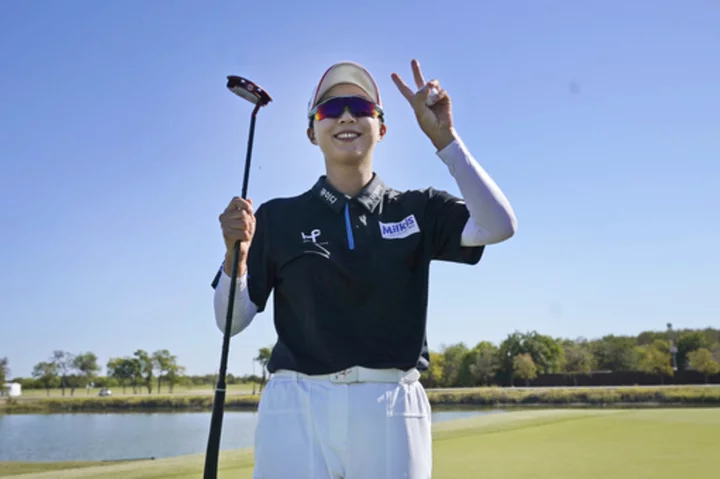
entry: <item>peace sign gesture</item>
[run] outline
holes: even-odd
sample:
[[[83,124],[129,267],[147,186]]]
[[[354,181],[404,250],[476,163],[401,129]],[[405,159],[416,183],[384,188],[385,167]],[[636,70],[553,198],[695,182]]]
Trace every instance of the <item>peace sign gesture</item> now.
[[[435,147],[440,150],[452,142],[455,137],[455,133],[452,120],[450,97],[446,91],[441,89],[438,80],[425,81],[418,61],[414,58],[411,63],[414,78],[418,91],[414,92],[406,85],[397,73],[393,73],[391,77],[401,93],[413,109],[417,120],[421,129],[429,138]]]

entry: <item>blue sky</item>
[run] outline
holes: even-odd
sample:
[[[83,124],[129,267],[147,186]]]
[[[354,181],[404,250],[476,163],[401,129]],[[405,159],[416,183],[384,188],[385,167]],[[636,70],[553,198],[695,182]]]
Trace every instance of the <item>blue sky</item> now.
[[[478,267],[436,263],[432,268],[428,334],[432,349],[453,342],[501,341],[509,332],[531,330],[566,337],[632,334],[648,329],[718,326],[719,252],[720,92],[720,6],[713,1],[559,2],[384,2],[369,0],[347,8],[335,2],[95,2],[78,0],[71,2],[3,2],[0,15],[0,356],[8,356],[14,376],[26,375],[55,349],[96,352],[103,366],[111,356],[129,355],[136,349],[170,349],[191,374],[213,373],[218,367],[222,337],[214,322],[210,283],[224,252],[217,217],[232,196],[240,193],[251,107],[225,90],[226,74],[246,75],[266,88],[275,99],[258,117],[249,194],[256,203],[305,191],[324,170],[320,153],[305,137],[305,106],[315,82],[330,63],[346,59],[362,63],[377,77],[387,112],[388,136],[376,149],[375,168],[395,189],[434,187],[459,192],[389,76],[396,71],[411,84],[410,60],[418,57],[427,79],[437,77],[453,98],[456,127],[469,148],[508,196],[518,216],[518,232],[509,242],[490,247]],[[257,349],[275,340],[271,308],[232,341],[229,370],[237,375],[249,372]]]

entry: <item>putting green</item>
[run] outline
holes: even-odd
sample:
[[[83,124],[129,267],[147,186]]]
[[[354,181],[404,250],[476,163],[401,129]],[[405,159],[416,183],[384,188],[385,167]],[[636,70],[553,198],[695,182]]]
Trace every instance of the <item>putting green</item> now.
[[[434,426],[434,479],[459,479],[490,477],[497,479],[649,479],[706,478],[715,475],[717,448],[720,443],[720,408],[714,409],[572,410],[538,410],[513,412],[440,423]],[[39,463],[54,471],[34,473],[25,468],[40,464],[0,463],[0,476],[26,479],[125,478],[141,479],[158,478],[195,479],[202,476],[203,454],[168,459],[89,466],[85,462],[78,468],[59,470],[58,465]],[[250,479],[252,474],[252,453],[248,450],[223,452],[220,457],[220,478]]]

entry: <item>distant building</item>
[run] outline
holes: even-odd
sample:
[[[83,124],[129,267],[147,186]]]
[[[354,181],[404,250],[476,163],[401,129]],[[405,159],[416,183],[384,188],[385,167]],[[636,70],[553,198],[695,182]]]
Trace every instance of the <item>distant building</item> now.
[[[21,391],[21,384],[17,383],[5,383],[0,391],[0,396],[4,396],[15,397],[21,396],[22,392]]]

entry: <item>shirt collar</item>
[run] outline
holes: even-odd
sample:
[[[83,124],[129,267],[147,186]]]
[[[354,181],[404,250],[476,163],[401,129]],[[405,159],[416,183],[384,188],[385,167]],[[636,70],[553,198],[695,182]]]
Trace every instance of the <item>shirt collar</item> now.
[[[327,178],[324,174],[318,180],[312,188],[312,193],[335,212],[340,212],[350,200],[346,195],[338,191],[331,185],[327,182]],[[381,202],[384,195],[387,189],[383,181],[377,174],[373,174],[372,179],[368,183],[353,199],[372,213]]]

